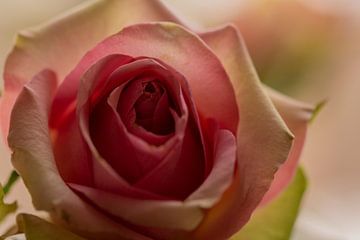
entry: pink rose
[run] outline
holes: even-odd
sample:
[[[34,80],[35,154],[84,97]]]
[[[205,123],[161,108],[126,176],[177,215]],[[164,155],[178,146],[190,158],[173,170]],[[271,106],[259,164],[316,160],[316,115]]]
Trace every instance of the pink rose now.
[[[263,87],[259,81],[238,31],[232,25],[206,32],[196,33],[171,14],[159,1],[135,0],[112,1],[108,0],[88,4],[44,26],[19,34],[15,47],[7,59],[5,70],[5,92],[1,102],[2,126],[4,133],[8,132],[8,143],[13,152],[12,161],[30,191],[35,208],[49,212],[54,220],[81,235],[91,239],[227,239],[244,225],[261,201],[268,202],[288,184],[294,173],[304,140],[306,124],[312,113],[312,108],[289,99]]]

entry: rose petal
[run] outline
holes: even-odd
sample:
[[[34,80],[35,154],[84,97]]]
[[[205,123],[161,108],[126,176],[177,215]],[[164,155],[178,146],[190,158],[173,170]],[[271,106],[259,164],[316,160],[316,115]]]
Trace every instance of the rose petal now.
[[[69,184],[73,189],[83,194],[99,207],[110,214],[121,218],[134,224],[143,226],[185,230],[189,231],[195,229],[203,218],[203,212],[202,208],[209,208],[219,199],[226,188],[231,182],[235,166],[236,150],[235,139],[230,131],[214,129],[215,161],[214,169],[209,176],[203,185],[188,198],[184,202],[178,201],[159,201],[131,199],[84,186],[75,184]],[[129,208],[130,204],[133,207]]]
[[[76,119],[76,115],[75,110],[67,115],[66,123],[64,123],[55,130],[52,128],[51,133],[53,144],[53,151],[55,158],[57,168],[62,178],[67,182],[72,182],[80,184],[91,185],[93,182],[92,166],[91,161],[88,156],[88,150],[86,145],[81,135]]]
[[[210,208],[220,199],[222,195],[225,191],[230,185],[233,179],[236,162],[236,142],[235,137],[230,131],[226,130],[220,130],[215,126],[213,126],[213,133],[210,134],[214,136],[212,136],[214,156],[214,165],[209,175],[201,186],[188,197],[184,202],[190,202],[197,205],[201,206],[203,208]]]
[[[11,117],[11,125],[8,140],[10,147],[13,151],[12,160],[14,166],[22,177],[26,185],[32,196],[33,202],[36,209],[50,212],[54,218],[83,235],[92,237],[96,236],[109,235],[107,239],[115,240],[123,238],[149,240],[149,238],[143,236],[123,226],[112,221],[99,213],[88,205],[70,190],[61,178],[57,170],[53,154],[48,126],[48,117],[50,105],[56,86],[56,78],[53,72],[49,71],[42,71],[26,85],[19,96],[14,106]]]
[[[69,106],[66,112],[59,112],[59,109],[51,107],[51,114],[57,113],[58,118],[56,124],[57,125],[49,123],[53,139],[54,152],[57,165],[61,175],[65,181],[77,183],[90,184],[92,183],[92,169],[91,158],[89,158],[88,149],[79,129],[76,112],[76,104],[74,103]],[[99,71],[93,70],[96,75],[94,83],[102,82],[101,80],[106,79],[119,65],[124,64],[132,60],[132,58],[121,55],[111,55],[98,63],[96,66]],[[82,170],[80,175],[79,172],[80,168]],[[58,99],[63,99],[60,95]],[[72,138],[72,141],[67,140]]]
[[[227,239],[247,222],[251,214],[259,203],[270,186],[275,173],[280,165],[286,160],[291,146],[293,137],[269,99],[264,92],[241,38],[235,27],[227,26],[223,28],[202,34],[202,37],[205,41],[215,52],[223,64],[229,76],[234,88],[241,118],[237,138],[237,157],[238,159],[237,170],[234,181],[221,200],[215,207],[211,209],[202,224],[193,235],[197,239]]]
[[[114,170],[111,165],[111,161],[109,162],[102,157],[93,142],[89,130],[90,129],[89,122],[91,107],[109,92],[113,88],[108,85],[121,84],[129,80],[142,69],[148,69],[159,65],[152,60],[139,60],[119,67],[115,70],[116,64],[122,63],[123,55],[109,55],[100,60],[87,71],[82,78],[82,84],[80,85],[77,108],[79,120],[79,125],[82,136],[90,151],[89,153],[93,169],[94,185],[100,189],[138,198],[162,199],[162,197],[144,190],[138,189],[132,186]],[[102,110],[99,116],[104,115],[105,119],[109,120],[106,124],[112,126],[115,133],[118,132],[114,137],[125,139],[129,135],[125,128],[122,124],[118,124],[119,118],[115,109],[108,105],[100,109]],[[131,156],[131,149],[127,148],[121,148],[123,154],[128,152]],[[133,149],[133,154],[137,154],[137,149]],[[164,148],[164,153],[168,148]],[[106,128],[108,131],[112,128]],[[127,145],[123,142],[124,146]],[[108,153],[113,154],[113,152]]]
[[[94,140],[92,140],[89,123],[91,107],[102,95],[106,95],[107,89],[112,89],[112,85],[116,86],[120,84],[124,83],[140,74],[150,72],[159,76],[159,81],[163,81],[164,85],[170,85],[171,92],[175,92],[175,98],[179,98],[180,91],[179,82],[174,80],[180,76],[167,75],[166,69],[151,59],[140,59],[128,64],[121,66],[109,76],[103,74],[104,70],[102,66],[118,55],[109,55],[92,66],[83,76],[83,83],[80,85],[78,103],[78,111],[80,123],[80,128],[86,142],[90,148],[93,157],[94,175],[94,182],[96,186],[104,190],[113,191],[120,193],[129,188],[134,190],[139,189],[159,194],[165,197],[178,198],[182,198],[198,186],[203,175],[201,174],[202,170],[203,159],[194,153],[201,152],[201,147],[191,150],[192,158],[181,155],[181,144],[187,120],[188,115],[184,113],[180,119],[176,121],[176,127],[174,137],[161,146],[157,148],[141,139],[129,133],[121,121],[114,105],[117,101],[118,97],[112,99],[115,95],[111,94],[108,101],[109,105],[98,108],[103,112],[94,114],[105,121],[112,120],[106,124],[97,120],[93,134]],[[122,174],[126,177],[126,171],[132,171],[131,168],[136,170],[139,165],[148,163],[141,163],[141,161],[150,160],[145,157],[153,157],[157,166],[138,181],[132,187],[122,178]],[[121,131],[114,135],[118,142],[122,139],[126,139],[132,147],[118,149],[115,145],[109,151],[100,151],[112,145],[106,144],[109,133],[101,129],[102,126],[106,126],[108,130]],[[180,156],[185,159],[188,164],[184,164],[187,168],[179,168],[178,160]],[[189,141],[192,137],[188,133],[186,143],[195,148],[195,143]],[[181,103],[177,103],[182,111],[186,110],[185,104],[183,99]],[[184,172],[194,171],[195,173],[184,179]],[[177,181],[177,189],[169,185],[172,181]],[[136,161],[117,161],[121,158],[131,159]],[[177,119],[177,113],[174,112],[174,119]],[[102,157],[100,153],[107,155]],[[109,124],[114,127],[108,128]],[[96,97],[92,97],[99,92]],[[98,143],[96,147],[93,143]],[[115,152],[111,150],[117,148]],[[137,155],[137,159],[133,158]],[[99,85],[102,89],[99,90]]]
[[[204,215],[203,210],[196,205],[188,204],[178,201],[167,201],[145,200],[141,200],[130,198],[128,198],[84,186],[73,184],[69,184],[73,189],[85,195],[93,203],[111,215],[119,217],[134,224],[149,227],[168,228],[172,229],[185,230],[189,231],[194,229],[201,221]]]
[[[198,110],[206,118],[212,118],[218,120],[222,128],[230,129],[235,134],[237,128],[238,118],[238,112],[233,89],[227,75],[222,67],[220,62],[199,37],[180,26],[173,23],[149,23],[145,24],[139,24],[124,28],[121,32],[110,37],[98,45],[92,50],[86,54],[75,71],[70,74],[61,88],[68,92],[69,96],[68,106],[73,101],[78,84],[79,78],[84,71],[95,62],[107,55],[112,54],[121,54],[136,57],[144,56],[161,60],[183,75],[188,82],[195,102]],[[66,106],[57,105],[55,101],[54,106],[62,111]],[[68,84],[74,85],[71,88]],[[57,119],[55,115],[53,119]]]
[[[148,77],[141,77],[135,80],[126,87],[126,91],[123,91],[116,103],[113,104],[119,113],[124,124],[130,132],[149,143],[153,144],[158,146],[165,143],[168,140],[174,135],[174,129],[171,129],[171,132],[164,134],[159,135],[148,130],[141,126],[136,123],[137,118],[137,114],[134,108],[134,106],[139,97],[143,94],[143,81],[156,81],[155,76]],[[152,128],[156,126],[160,130],[164,125],[166,126],[168,119],[174,120],[172,116],[171,117],[169,101],[167,92],[163,92],[162,96],[160,97],[152,117],[149,121],[151,121]],[[162,120],[164,122],[158,122]]]
[[[61,81],[69,71],[73,68],[83,55],[97,43],[108,36],[117,32],[127,25],[143,22],[156,21],[167,21],[180,22],[159,0],[100,0],[98,1],[90,1],[60,16],[41,26],[19,33],[17,37],[16,43],[6,62],[4,73],[5,85],[5,93],[1,101],[1,125],[4,135],[7,134],[10,115],[11,110],[16,98],[21,90],[22,86],[41,70],[49,67],[55,71]],[[77,81],[65,86],[59,91],[68,92],[69,97],[76,98],[77,86]],[[86,68],[78,69],[77,78],[86,70]],[[67,103],[61,107],[66,107],[71,103]]]
[[[287,160],[279,169],[275,174],[275,178],[269,190],[264,197],[261,204],[265,204],[270,201],[275,197],[290,183],[296,172],[297,167],[304,143],[306,134],[307,126],[310,120],[313,115],[314,107],[310,105],[297,101],[278,92],[268,87],[266,87],[267,92],[269,95],[276,108],[287,125],[294,134],[295,136],[294,143],[292,147]]]
[[[141,177],[159,164],[174,146],[177,141],[175,138],[170,139],[160,147],[154,147],[153,145],[131,134],[121,120],[116,110],[116,104],[114,104],[119,98],[114,95],[120,95],[121,91],[120,87],[115,89],[108,99],[107,104],[99,105],[93,113],[95,115],[90,119],[96,123],[92,128],[92,138],[97,150],[116,171],[121,176],[126,178],[131,183],[138,180]],[[185,122],[178,119],[177,124],[178,126],[176,130],[177,134],[180,134],[183,130]]]
[[[160,164],[145,176],[133,185],[142,189],[143,189],[163,195],[173,197],[176,199],[184,199],[200,185],[204,177],[204,158],[202,148],[196,135],[196,129],[193,123],[187,123],[186,129],[179,138],[179,140],[175,146],[171,149],[169,153]]]
[[[90,89],[94,86],[98,86],[97,87],[96,99],[109,93],[109,89],[106,89],[106,80],[118,67],[134,61],[134,59],[128,56],[116,54],[111,54],[96,62],[93,66],[97,64],[97,69],[93,68],[94,74],[99,74],[99,76],[93,79],[95,81],[90,81],[85,82],[85,87]],[[66,92],[58,91],[55,96],[54,101],[56,100],[56,105],[53,101],[52,111],[51,111],[49,124],[51,128],[56,129],[61,128],[61,125],[66,124],[66,117],[76,110],[76,99],[70,103],[68,101],[68,93]],[[61,86],[71,80],[66,79]],[[62,105],[66,106],[66,108],[60,107]],[[79,90],[77,88],[77,96]],[[83,78],[83,75],[79,80]],[[51,118],[55,116],[57,118]],[[68,91],[71,92],[71,89]],[[90,70],[91,68],[87,69]]]
[[[43,162],[35,162],[33,166],[26,171],[23,164],[29,165],[31,160],[27,162],[22,163],[25,154],[35,158],[35,156],[44,158],[50,155],[52,160],[51,143],[48,141],[40,144],[36,142],[48,138],[49,133],[48,129],[47,118],[49,110],[49,104],[53,96],[57,83],[56,77],[54,73],[48,70],[44,70],[34,77],[29,84],[25,85],[20,95],[12,112],[11,118],[12,120],[8,137],[9,146],[14,152],[12,157],[13,165],[20,171],[20,175],[25,170],[25,183],[33,182],[38,184],[31,184],[30,188],[35,196],[33,200],[35,206],[39,205],[48,206],[47,199],[51,197],[52,191],[44,191],[39,188],[43,180],[35,175],[38,169],[40,176],[45,175],[53,175],[56,168],[55,163],[48,160]],[[36,164],[42,164],[39,169],[35,168]],[[30,155],[29,152],[34,152],[34,156]],[[28,178],[28,176],[33,176],[33,178]],[[58,189],[54,187],[54,192]]]

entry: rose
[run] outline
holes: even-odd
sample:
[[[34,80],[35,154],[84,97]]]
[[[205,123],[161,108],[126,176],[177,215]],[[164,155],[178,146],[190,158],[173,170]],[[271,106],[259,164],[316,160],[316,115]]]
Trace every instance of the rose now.
[[[266,7],[258,1],[251,7],[244,9],[243,13],[238,15],[235,21],[236,25],[241,29],[245,40],[249,43],[249,51],[253,57],[254,63],[262,80],[266,83],[288,92],[295,91],[304,84],[311,74],[318,72],[320,68],[327,68],[331,61],[332,56],[336,51],[335,45],[341,30],[340,25],[341,17],[329,11],[322,11],[310,6],[302,1],[275,1]],[[320,86],[324,85],[327,78],[317,77],[316,81]],[[257,21],[256,27],[253,27],[251,22]],[[282,24],[282,28],[277,28],[278,24]],[[284,22],[283,18],[290,19]],[[263,51],[257,51],[260,47]],[[262,14],[265,10],[266,14]]]
[[[95,239],[226,239],[243,226],[266,193],[265,201],[269,201],[289,182],[302,146],[306,122],[312,110],[299,103],[291,101],[269,90],[274,103],[290,128],[297,134],[293,149],[289,152],[293,137],[274,107],[257,78],[238,32],[232,25],[196,35],[157,1],[124,1],[99,1],[82,8],[42,28],[19,35],[16,46],[7,60],[5,71],[5,93],[1,103],[2,127],[6,133],[9,126],[9,116],[12,109],[8,142],[13,152],[12,161],[31,193],[35,207],[49,212],[55,221],[84,236]],[[280,169],[271,188],[274,173],[288,157],[287,164]],[[162,20],[169,22],[143,23]]]

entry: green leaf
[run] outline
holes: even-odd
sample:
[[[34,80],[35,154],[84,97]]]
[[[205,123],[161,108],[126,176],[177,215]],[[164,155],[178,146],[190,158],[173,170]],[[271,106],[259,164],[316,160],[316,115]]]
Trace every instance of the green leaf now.
[[[283,193],[271,202],[255,211],[250,221],[244,226],[244,228],[232,237],[231,240],[286,240],[290,239],[293,226],[296,219],[303,194],[306,188],[306,179],[302,170],[303,169],[299,169],[291,184],[288,187]]]
[[[17,203],[15,202],[10,204],[6,204],[4,201],[4,195],[5,195],[2,187],[0,183],[0,222],[9,214],[15,212],[17,208]]]
[[[19,176],[17,172],[13,170],[9,177],[7,183],[4,185],[3,190],[5,196],[11,189],[11,188],[16,181],[18,180]]]
[[[26,214],[20,214],[17,218],[18,225],[21,230],[25,233],[27,240],[85,240],[85,239],[61,227],[48,222],[38,217],[32,215]]]

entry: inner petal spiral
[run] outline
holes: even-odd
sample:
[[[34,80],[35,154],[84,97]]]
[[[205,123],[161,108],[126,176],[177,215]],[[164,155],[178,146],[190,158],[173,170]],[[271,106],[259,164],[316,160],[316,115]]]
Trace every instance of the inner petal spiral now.
[[[136,124],[153,133],[159,135],[166,135],[172,133],[174,130],[174,120],[170,113],[169,106],[169,101],[168,96],[164,88],[159,82],[155,81],[148,81],[142,83],[142,93],[136,101],[134,105],[135,115],[136,115],[135,122]]]

